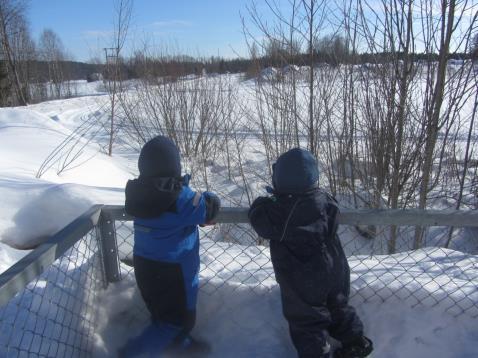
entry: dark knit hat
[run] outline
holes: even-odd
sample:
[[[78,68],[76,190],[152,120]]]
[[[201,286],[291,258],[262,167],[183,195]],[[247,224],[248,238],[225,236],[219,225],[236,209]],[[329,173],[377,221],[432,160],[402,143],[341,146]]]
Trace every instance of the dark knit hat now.
[[[139,156],[138,165],[140,176],[145,177],[181,177],[181,167],[179,150],[172,140],[164,136],[157,136],[146,143],[143,147]]]
[[[294,148],[281,155],[273,166],[273,171],[272,180],[275,191],[282,193],[286,193],[299,194],[316,187],[319,177],[318,163],[312,154],[306,150],[298,148]]]

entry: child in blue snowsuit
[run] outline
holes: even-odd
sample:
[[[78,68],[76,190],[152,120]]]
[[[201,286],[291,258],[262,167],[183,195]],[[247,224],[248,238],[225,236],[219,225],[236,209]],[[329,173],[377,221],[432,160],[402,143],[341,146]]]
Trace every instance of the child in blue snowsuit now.
[[[295,148],[281,155],[273,166],[272,187],[268,189],[273,195],[269,197],[259,197],[253,203],[249,211],[249,217],[251,224],[259,236],[270,240],[270,252],[276,278],[280,287],[283,313],[288,322],[291,338],[300,358],[331,357],[329,335],[341,342],[342,347],[334,351],[334,357],[366,357],[372,350],[372,342],[363,335],[363,325],[353,308],[348,303],[350,287],[350,272],[347,260],[337,234],[337,214],[339,210],[336,200],[318,187],[319,172],[316,160],[311,153],[303,149]]]
[[[188,187],[189,176],[181,177],[180,151],[168,137],[158,136],[146,143],[142,149],[138,161],[139,175],[137,179],[128,181],[125,191],[126,198],[125,207],[126,212],[134,217],[134,267],[136,280],[143,299],[151,315],[152,323],[140,335],[129,342],[120,354],[127,357],[143,355],[156,357],[171,353],[175,356],[205,353],[210,349],[207,345],[192,338],[189,334],[195,324],[199,266],[199,242],[198,225],[207,225],[213,222],[219,210],[220,202],[217,196],[209,192],[200,193],[192,190]]]

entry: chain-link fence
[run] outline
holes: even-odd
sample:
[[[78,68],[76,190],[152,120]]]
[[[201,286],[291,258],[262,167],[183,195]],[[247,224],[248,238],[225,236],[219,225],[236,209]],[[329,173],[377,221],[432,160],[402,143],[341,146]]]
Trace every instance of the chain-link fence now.
[[[86,213],[17,263],[0,276],[0,357],[88,357],[93,350],[98,296],[105,286],[103,261],[98,232],[95,226],[101,207],[95,207]]]
[[[30,283],[0,310],[0,357],[29,357],[33,356],[56,357],[85,357],[92,349],[92,339],[95,327],[96,296],[101,286],[100,263],[94,232],[90,232],[63,256],[57,260],[41,275]]]
[[[133,223],[121,207],[98,207],[93,208],[0,276],[0,357],[83,357],[92,355],[97,324],[98,301],[107,283],[126,279],[134,280],[132,265]],[[398,299],[411,305],[438,306],[444,311],[457,316],[463,314],[478,318],[478,237],[477,232],[478,214],[471,212],[438,213],[422,212],[362,212],[344,212],[339,219],[341,223],[339,234],[350,263],[352,274],[352,295],[354,300],[382,302]],[[259,295],[266,294],[276,287],[267,241],[257,237],[247,222],[246,209],[223,209],[217,226],[201,228],[201,293],[212,297],[227,285],[228,289],[249,289]],[[416,226],[418,222],[428,227],[423,234],[421,248],[413,249],[416,244]]]
[[[384,302],[396,299],[406,302],[411,306],[438,307],[456,316],[463,314],[478,318],[478,240],[477,213],[444,212],[394,211],[378,211],[346,211],[340,218],[339,236],[349,261],[351,272],[351,297],[358,301]],[[215,227],[201,228],[201,264],[200,279],[202,292],[211,296],[224,285],[240,288],[248,288],[259,294],[267,293],[276,284],[267,241],[258,237],[247,222],[246,209],[226,213]],[[120,261],[132,266],[133,224],[124,217],[117,222],[116,228]],[[414,249],[417,239],[418,223],[425,226],[420,234],[420,249]],[[132,267],[126,269],[127,274],[132,274]]]

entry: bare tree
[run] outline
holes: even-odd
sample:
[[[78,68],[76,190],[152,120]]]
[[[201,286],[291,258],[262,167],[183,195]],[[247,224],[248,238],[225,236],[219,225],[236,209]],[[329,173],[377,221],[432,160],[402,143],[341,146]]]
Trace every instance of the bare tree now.
[[[426,145],[430,105],[438,93],[436,89],[439,61],[435,61],[440,43],[437,39],[434,26],[440,26],[442,18],[435,17],[430,9],[436,10],[437,4],[430,1],[402,2],[383,0],[378,2],[360,1],[344,1],[340,17],[347,37],[344,43],[352,45],[351,56],[352,64],[344,67],[340,74],[344,81],[342,121],[333,120],[333,124],[337,130],[340,122],[344,128],[336,132],[338,147],[328,143],[321,151],[330,151],[329,163],[334,152],[346,157],[339,157],[338,180],[332,181],[346,186],[353,194],[354,204],[376,207],[386,206],[396,208],[418,205],[420,188],[423,183],[422,169],[425,156],[423,150]],[[464,66],[452,73],[447,71],[442,85],[443,96],[439,119],[440,145],[434,149],[428,192],[440,184],[444,176],[443,160],[458,118],[462,115],[462,108],[470,96],[470,67]],[[388,243],[388,252],[393,253],[397,248],[398,229],[392,226]],[[475,20],[471,18],[470,26],[462,32],[453,32],[457,44],[466,40]],[[418,62],[417,57],[418,50],[417,41],[427,54],[426,62]],[[356,47],[366,52],[367,63],[357,62]],[[422,18],[416,17],[421,10]],[[445,55],[445,69],[448,60]]]
[[[324,113],[318,107],[325,108],[322,104],[323,98],[317,99],[316,93],[316,54],[314,48],[315,42],[323,28],[325,21],[325,15],[328,8],[325,1],[311,0],[292,0],[288,2],[289,8],[285,11],[275,0],[265,1],[267,11],[273,15],[274,23],[267,23],[254,2],[248,7],[248,16],[252,26],[259,30],[265,41],[253,36],[245,19],[243,21],[246,40],[252,50],[254,45],[262,48],[265,55],[274,53],[274,60],[270,62],[281,67],[273,73],[278,73],[273,81],[259,82],[256,88],[256,112],[255,116],[258,120],[269,164],[282,152],[293,146],[307,146],[314,154],[318,154],[317,130],[323,120]],[[301,143],[301,136],[305,136],[305,143]],[[306,50],[306,55],[302,54],[302,49]],[[295,65],[308,65],[301,68]],[[270,61],[270,55],[264,58]],[[308,87],[303,85],[305,79]]]
[[[162,77],[149,77],[139,81],[134,95],[122,95],[120,99],[126,122],[126,134],[140,145],[159,133],[171,138],[178,146],[185,157],[197,158],[210,154],[219,131],[220,116],[228,111],[223,108],[224,104],[223,89],[221,83],[208,79],[164,81]]]
[[[21,53],[17,52],[25,49],[19,49],[15,47],[15,42],[20,43],[22,38],[25,38],[27,29],[25,21],[25,1],[21,0],[0,0],[0,38],[2,49],[2,55],[7,64],[8,76],[12,84],[15,91],[16,100],[21,105],[27,105],[26,84],[21,81],[18,58]]]
[[[383,196],[387,197],[388,204],[393,210],[403,205],[400,201],[408,183],[414,178],[410,175],[416,167],[421,144],[416,132],[417,128],[414,115],[410,110],[414,100],[411,88],[412,83],[418,79],[414,70],[413,54],[415,50],[413,18],[413,2],[382,1],[380,9],[375,6],[373,11],[375,18],[371,21],[361,6],[360,11],[360,28],[365,35],[369,51],[375,55],[374,68],[367,68],[364,76],[373,89],[368,86],[363,89],[367,95],[367,111],[365,117],[367,124],[365,128],[368,132],[366,139],[374,174],[377,179],[373,185],[375,207],[380,207]],[[397,228],[393,226],[388,244],[388,253],[394,253],[396,249]],[[386,53],[386,62],[382,62],[379,57],[381,53]],[[373,7],[368,2],[364,2],[362,6]],[[411,144],[409,137],[415,138]]]
[[[470,52],[471,56],[474,66],[477,64],[478,60],[478,33],[475,33],[473,37],[472,43],[470,45]]]
[[[422,176],[419,189],[419,196],[418,207],[422,209],[426,208],[428,196],[434,182],[433,177],[433,169],[436,147],[438,140],[440,130],[447,124],[454,107],[460,104],[460,96],[452,96],[452,103],[445,103],[445,99],[447,94],[447,84],[454,78],[451,76],[447,76],[447,65],[450,52],[453,51],[452,47],[452,37],[463,29],[458,30],[458,25],[465,20],[465,11],[469,11],[467,8],[467,1],[451,0],[442,2],[439,8],[440,20],[437,26],[438,32],[431,33],[428,39],[429,47],[438,49],[438,57],[435,71],[431,82],[429,82],[429,95],[426,102],[425,123],[426,132],[425,137],[424,155],[420,169]],[[475,11],[469,26],[460,37],[465,38],[470,37],[470,33],[476,24],[478,13]],[[414,247],[418,248],[422,246],[423,236],[423,229],[417,228],[415,235]],[[422,1],[422,12],[424,13],[435,5],[430,1]],[[433,20],[430,18],[428,23],[432,24]],[[462,87],[457,90],[462,92],[464,88]],[[443,111],[446,104],[447,110]],[[425,16],[432,16],[427,13]],[[463,40],[458,41],[460,44]]]
[[[50,93],[57,98],[61,98],[63,95],[62,91],[63,83],[66,80],[63,66],[63,62],[66,60],[65,50],[62,42],[58,35],[52,29],[45,29],[40,36],[39,43],[39,52],[40,58],[47,63],[48,71],[48,78],[50,89]]]
[[[329,63],[336,65],[347,62],[349,55],[349,50],[348,39],[338,34],[328,35],[314,40],[314,51],[319,58],[324,59]]]
[[[314,117],[314,40],[320,35],[318,35],[324,25],[326,11],[327,9],[325,0],[302,0],[302,5],[305,10],[305,18],[307,31],[300,31],[307,42],[308,47],[309,61],[309,121],[308,125],[309,149],[313,154],[317,154],[316,142],[315,138],[316,132]]]
[[[121,65],[121,60],[120,53],[124,46],[127,37],[131,19],[133,6],[133,0],[117,0],[115,4],[115,10],[116,14],[113,38],[113,47],[105,48],[106,66],[106,74],[105,78],[110,97],[111,111],[109,126],[109,134],[108,155],[112,155],[113,149],[113,145],[117,132],[115,117],[115,111],[116,109],[118,92],[122,92]]]
[[[55,170],[56,174],[60,175],[65,172],[80,166],[90,160],[96,153],[91,156],[85,156],[86,149],[103,128],[97,125],[99,120],[98,115],[104,110],[103,105],[96,110],[85,115],[82,121],[77,128],[73,131],[60,142],[44,160],[38,169],[36,175],[37,178],[41,178],[44,174],[50,170]]]

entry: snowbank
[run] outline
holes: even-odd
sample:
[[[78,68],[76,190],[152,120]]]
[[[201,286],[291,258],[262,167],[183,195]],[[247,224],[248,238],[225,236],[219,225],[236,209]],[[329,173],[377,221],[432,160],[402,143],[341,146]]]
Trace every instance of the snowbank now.
[[[0,195],[6,205],[0,209],[1,213],[0,222],[0,235],[2,243],[16,249],[24,250],[33,249],[94,205],[105,202],[120,204],[123,189],[89,187],[76,184],[54,184],[41,180],[33,180],[25,178],[16,178],[0,178]]]
[[[72,136],[72,130],[63,125],[56,115],[51,117],[28,108],[18,108],[0,109],[0,152],[2,156],[0,163],[0,195],[2,202],[0,209],[0,255],[3,259],[0,265],[0,273],[27,253],[16,251],[31,249],[44,241],[96,203],[120,204],[124,202],[123,188],[126,182],[132,175],[122,168],[120,163],[99,152],[99,147],[95,144],[89,144],[73,155],[77,155],[78,159],[65,166],[69,161],[68,154],[63,153],[54,158],[42,174],[41,178],[37,178],[39,169],[44,160],[67,138]],[[78,137],[76,148],[81,148],[84,139]],[[65,107],[64,101],[56,101],[53,105]],[[77,150],[72,143],[72,150]]]

